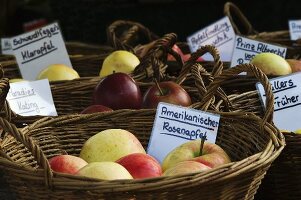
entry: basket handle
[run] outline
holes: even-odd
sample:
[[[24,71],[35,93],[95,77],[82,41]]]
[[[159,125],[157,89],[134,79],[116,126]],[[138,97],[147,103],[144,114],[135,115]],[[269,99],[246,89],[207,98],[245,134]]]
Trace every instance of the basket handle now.
[[[274,105],[274,97],[272,92],[272,88],[266,75],[258,68],[254,65],[250,64],[241,64],[223,71],[220,75],[216,76],[213,82],[211,82],[207,89],[207,93],[203,96],[203,98],[200,103],[200,108],[203,110],[207,110],[210,101],[214,95],[214,94],[223,82],[233,77],[233,75],[237,75],[241,73],[242,72],[249,72],[253,74],[259,81],[263,86],[265,91],[266,97],[266,107],[265,112],[263,118],[263,125],[266,121],[267,122],[271,123],[273,119]]]
[[[236,34],[250,35],[257,34],[257,31],[254,29],[249,21],[239,8],[233,3],[231,2],[226,2],[224,6],[224,13],[229,19],[233,27]],[[233,15],[237,19],[239,23],[244,29],[245,33],[242,33],[242,32],[234,21]]]
[[[147,28],[141,24],[137,22],[124,20],[115,20],[107,29],[107,37],[109,44],[118,49],[122,49],[129,50],[133,51],[133,46],[132,48],[131,43],[139,33],[143,33],[143,34],[148,42],[150,42],[156,38],[158,37],[154,34]],[[127,30],[125,34],[121,34],[119,37],[118,30],[121,27],[127,27]]]
[[[214,64],[212,73],[211,73],[213,77],[214,77],[222,72],[223,68],[223,62],[221,61],[219,53],[215,46],[211,45],[204,45],[206,46],[201,46],[196,52],[192,53],[190,58],[189,59],[184,65],[176,81],[179,84],[181,84],[186,78],[192,67],[199,57],[200,57],[207,53],[211,54],[214,60]]]
[[[26,134],[21,133],[19,129],[16,126],[5,119],[1,117],[0,118],[0,125],[3,129],[6,132],[11,134],[14,138],[20,142],[25,145],[35,158],[40,166],[44,169],[44,172],[45,184],[47,188],[52,188],[52,180],[53,174],[47,158],[41,149],[33,140],[33,139]]]
[[[181,68],[183,66],[183,62],[180,56],[176,52],[172,50],[172,46],[176,43],[177,39],[177,35],[174,33],[168,33],[170,34],[166,34],[161,38],[151,43],[151,46],[149,46],[147,51],[143,57],[142,56],[141,61],[139,65],[135,68],[134,72],[135,74],[148,69],[148,66],[151,66],[153,70],[154,76],[155,77],[156,77],[158,81],[162,78],[161,69],[163,65],[164,67],[167,60],[167,54],[170,53],[170,54],[175,57]]]

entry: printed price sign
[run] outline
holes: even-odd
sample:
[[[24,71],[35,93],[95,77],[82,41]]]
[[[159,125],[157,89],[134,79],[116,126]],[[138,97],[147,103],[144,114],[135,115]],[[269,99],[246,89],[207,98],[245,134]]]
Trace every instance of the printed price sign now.
[[[202,46],[207,45],[214,45],[218,50],[220,54],[222,62],[223,61],[231,61],[232,54],[234,43],[235,33],[228,17],[225,17],[220,20],[211,25],[210,25],[199,31],[188,37],[187,40],[188,44],[190,48],[191,52],[194,52]],[[202,57],[206,60],[213,60],[213,59],[210,55],[205,55]]]
[[[57,116],[56,108],[55,108],[52,96],[48,79],[42,79],[44,80],[32,81],[25,81],[13,83],[10,84],[10,89],[7,96],[8,101],[12,110],[18,114],[24,116],[32,116],[36,115],[47,116]]]
[[[254,40],[250,39],[240,36],[237,35],[235,38],[235,42],[232,59],[231,63],[231,67],[238,65],[238,64],[249,63],[254,56],[260,53],[266,52],[270,52],[278,55],[284,58],[286,57],[286,55],[287,49],[281,46],[274,45]]]
[[[59,26],[57,23],[54,23],[39,29],[11,38],[11,42],[13,51],[18,63],[22,77],[27,80],[35,80],[40,71],[44,69],[51,64],[64,64],[70,67],[72,67],[65,45],[64,41],[61,34]]]
[[[205,136],[208,141],[215,144],[218,129],[220,116],[219,115],[201,111],[189,108],[183,107],[178,106],[161,102],[158,106],[153,128],[148,147],[147,152],[151,155],[155,157],[161,164],[165,156],[171,151],[178,146],[190,140],[200,139]]]
[[[10,38],[1,38],[1,50],[2,54],[7,55],[13,55],[12,47],[10,42]]]
[[[301,38],[301,20],[289,20],[289,25],[290,39],[293,40],[297,40]]]
[[[279,129],[293,131],[301,128],[299,120],[301,117],[301,73],[296,73],[286,76],[282,76],[277,78],[269,79],[272,86],[272,90],[274,95],[274,114],[273,118],[275,124]],[[267,102],[265,102],[266,98],[264,90],[262,84],[258,83],[257,82],[256,87],[260,94],[261,99],[265,107]]]

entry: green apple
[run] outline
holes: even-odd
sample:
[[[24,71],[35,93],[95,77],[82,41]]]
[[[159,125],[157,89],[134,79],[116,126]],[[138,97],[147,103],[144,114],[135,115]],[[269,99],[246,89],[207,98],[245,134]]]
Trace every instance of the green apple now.
[[[87,161],[88,163],[92,162],[113,161],[113,162],[126,155],[134,153],[146,153],[145,150],[139,140],[130,132],[126,130],[122,129],[107,129],[96,134],[88,139],[84,144],[82,148],[80,153],[80,157]]]
[[[294,131],[294,133],[299,134],[301,134],[301,129],[298,129]]]
[[[113,73],[116,72],[130,73],[133,72],[136,67],[136,66],[140,64],[140,61],[137,56],[132,53],[128,51],[122,50],[117,50],[108,55],[104,60],[99,74],[101,76],[99,77],[104,77]]]
[[[231,162],[230,161],[230,159],[226,152],[219,146],[217,144],[206,142],[205,141],[203,147],[202,152],[202,154],[200,150],[201,144],[201,139],[197,139],[199,140],[193,140],[185,143],[177,147],[167,154],[162,163],[162,168],[164,172],[168,169],[174,166],[180,162],[189,160],[198,162],[213,168],[217,167],[223,164]]]
[[[133,178],[129,172],[121,165],[117,163],[113,162],[93,162],[88,164],[82,168],[77,172],[77,175],[93,178],[97,178],[105,180],[127,179],[133,179]]]
[[[46,79],[47,79],[50,81],[68,80],[72,80],[78,78],[80,78],[79,74],[72,68],[62,64],[52,64],[47,67],[40,72],[37,77],[37,80]]]
[[[278,76],[285,75],[293,73],[292,72],[291,66],[289,64],[285,59],[278,55],[273,53],[267,52],[266,53],[262,53],[255,55],[253,59],[249,62],[259,68],[267,75],[274,75]]]
[[[172,167],[168,168],[163,174],[163,176],[171,176],[183,174],[192,173],[200,172],[205,171],[212,169],[212,168],[199,162],[187,160],[188,161],[183,161],[176,164]]]

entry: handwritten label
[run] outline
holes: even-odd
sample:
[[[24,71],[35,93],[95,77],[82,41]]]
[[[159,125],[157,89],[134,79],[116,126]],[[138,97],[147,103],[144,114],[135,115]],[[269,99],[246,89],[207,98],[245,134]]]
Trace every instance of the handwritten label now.
[[[10,42],[10,38],[1,38],[1,53],[5,55],[13,55],[12,47]]]
[[[218,50],[221,56],[221,60],[224,61],[231,61],[232,54],[234,43],[235,33],[228,17],[225,17],[220,20],[214,23],[195,33],[187,38],[187,41],[190,48],[191,52],[194,52],[202,46],[207,45],[214,45]],[[206,60],[213,60],[212,56],[206,54],[202,57]]]
[[[42,79],[44,80],[32,81],[25,81],[13,83],[10,84],[10,89],[7,96],[8,101],[12,110],[18,114],[24,116],[32,116],[36,115],[47,116],[57,116],[56,108],[55,108],[48,79]]]
[[[272,90],[274,95],[274,114],[273,118],[275,124],[279,129],[284,130],[288,130],[293,131],[301,128],[301,126],[298,120],[301,118],[301,73],[295,73],[287,76],[283,76],[275,78],[269,80],[272,86]],[[257,82],[256,86],[259,93],[264,106],[266,106],[266,96],[262,84],[258,83]]]
[[[235,38],[235,42],[232,59],[231,64],[231,66],[235,66],[239,64],[248,63],[249,63],[254,56],[260,53],[266,52],[270,52],[278,55],[284,58],[286,57],[286,55],[287,49],[281,46],[274,45],[254,40],[250,39],[240,36],[237,35]]]
[[[35,80],[40,71],[46,68],[51,64],[64,64],[70,67],[72,67],[60,30],[58,23],[54,23],[39,29],[11,38],[11,42],[13,51],[18,63],[22,77],[27,80]]]
[[[165,103],[159,103],[150,140],[147,151],[150,155],[154,156],[159,162],[162,162],[165,156],[171,151],[178,146],[190,140],[201,139],[204,135],[209,142],[215,143],[218,129],[220,116],[213,114],[197,110]]]
[[[289,20],[289,25],[290,39],[293,40],[297,40],[301,38],[301,20]]]

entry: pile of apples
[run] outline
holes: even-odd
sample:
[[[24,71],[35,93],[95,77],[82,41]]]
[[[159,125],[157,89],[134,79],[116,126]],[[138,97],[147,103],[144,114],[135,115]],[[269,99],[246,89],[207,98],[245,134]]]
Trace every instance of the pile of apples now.
[[[52,170],[56,172],[64,173],[100,179],[106,180],[127,179],[138,179],[151,178],[163,176],[169,176],[206,171],[224,164],[231,162],[229,156],[221,147],[216,144],[205,142],[201,151],[201,140],[195,140],[187,142],[177,147],[167,155],[161,164],[152,156],[146,153],[142,145],[135,135],[128,131],[123,129],[106,129],[89,138],[84,144],[82,148],[79,156],[67,155],[58,155],[49,159],[49,163]]]
[[[117,51],[113,52],[105,58],[100,71],[101,80],[95,87],[92,98],[92,105],[84,109],[81,113],[84,114],[98,112],[110,111],[120,109],[131,109],[152,108],[156,108],[159,102],[164,102],[182,106],[190,106],[192,102],[190,97],[183,87],[176,83],[171,81],[167,81],[157,82],[148,88],[143,95],[137,83],[129,74],[134,71],[134,70],[140,62],[136,56],[130,52],[122,50]]]

